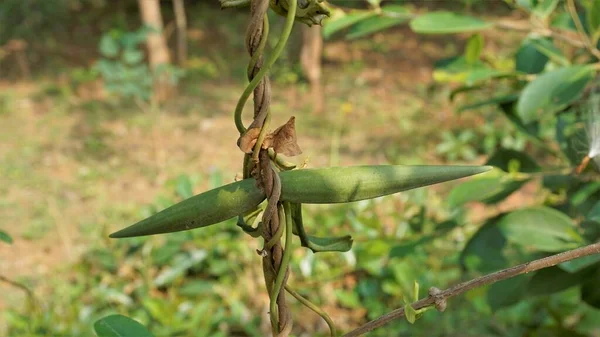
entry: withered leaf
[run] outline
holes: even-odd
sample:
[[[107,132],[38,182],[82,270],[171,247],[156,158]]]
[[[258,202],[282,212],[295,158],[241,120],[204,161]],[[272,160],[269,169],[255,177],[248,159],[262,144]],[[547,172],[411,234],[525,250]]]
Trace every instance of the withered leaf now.
[[[295,129],[295,118],[293,115],[287,122],[265,137],[265,140],[262,145],[263,148],[273,147],[275,152],[290,157],[303,153],[297,143],[297,139]]]
[[[256,143],[258,137],[260,133],[260,128],[249,128],[238,140],[238,146],[244,153],[248,153],[248,154],[253,152],[253,148]]]

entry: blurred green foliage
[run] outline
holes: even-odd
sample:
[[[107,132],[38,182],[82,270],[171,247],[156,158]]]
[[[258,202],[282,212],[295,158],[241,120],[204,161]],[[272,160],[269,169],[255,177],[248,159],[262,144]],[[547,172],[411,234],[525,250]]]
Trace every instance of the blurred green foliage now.
[[[417,1],[350,2],[361,10],[335,16],[324,28],[325,38],[359,39],[404,24],[420,34],[464,34],[464,49],[436,63],[433,76],[438,85],[449,89],[449,99],[461,115],[481,117],[481,124],[455,128],[439,135],[438,157],[443,160],[484,161],[499,168],[491,174],[457,185],[448,195],[421,189],[396,196],[334,207],[309,207],[304,222],[318,235],[342,235],[352,231],[357,244],[346,254],[329,253],[316,255],[304,250],[293,255],[293,287],[329,311],[345,330],[401,306],[413,293],[414,283],[442,288],[480,275],[600,239],[600,186],[596,166],[592,161],[580,175],[572,172],[588,152],[590,121],[585,119],[594,95],[599,59],[588,50],[567,45],[552,36],[529,35],[507,53],[487,49],[492,22],[468,11],[486,7],[486,1],[461,0],[457,11],[415,11]],[[253,243],[230,221],[200,230],[129,240],[98,240],[63,277],[50,280],[53,293],[37,304],[5,311],[9,337],[93,335],[94,322],[109,315],[124,314],[144,324],[156,336],[263,336],[261,325],[267,318],[262,282]],[[600,260],[595,255],[473,291],[450,302],[446,313],[428,312],[413,326],[401,320],[369,335],[374,336],[534,336],[544,337],[599,336],[600,304]],[[111,30],[100,39],[101,59],[91,72],[86,67],[72,72],[73,81],[84,82],[102,75],[109,90],[131,97],[146,98],[151,80],[140,57],[141,31]],[[142,208],[137,216],[146,217],[198,192],[203,179],[209,188],[222,185],[223,178],[219,170],[205,176],[179,176],[168,181],[153,203]],[[555,29],[563,29],[576,36],[576,25],[564,8],[564,1],[506,0],[507,6]],[[5,0],[0,6],[0,22],[14,31],[2,30],[0,45],[6,36],[27,38],[28,34],[18,23],[35,3],[27,0]],[[600,8],[596,0],[577,1],[581,20],[594,47],[600,40]],[[67,1],[35,7],[44,15],[29,17],[31,32],[42,31],[65,16]],[[228,63],[204,50],[206,54],[191,60],[190,73],[217,79]],[[294,302],[298,335],[323,336],[326,330],[318,319]],[[281,83],[296,83],[298,70],[294,65],[274,70]],[[235,50],[243,42],[233,40],[240,33],[230,27],[220,27]],[[486,205],[486,211],[474,220],[469,207],[473,201]],[[519,197],[528,186],[535,191],[526,205]],[[44,230],[44,224],[31,230],[33,234]],[[11,238],[0,232],[0,240],[10,242]]]

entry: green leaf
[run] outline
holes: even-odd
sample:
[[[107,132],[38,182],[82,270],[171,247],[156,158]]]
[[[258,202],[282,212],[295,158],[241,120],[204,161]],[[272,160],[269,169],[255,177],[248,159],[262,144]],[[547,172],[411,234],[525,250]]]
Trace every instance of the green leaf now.
[[[557,265],[562,269],[570,273],[575,273],[590,266],[600,262],[600,254],[593,254],[595,255],[590,255],[565,262]]]
[[[13,242],[13,238],[6,232],[2,230],[0,230],[0,241],[2,241],[8,244],[12,244]]]
[[[525,40],[517,52],[515,57],[516,61],[516,71],[523,72],[529,74],[536,74],[541,73],[544,69],[549,59],[549,57],[538,50],[538,49],[531,39],[527,39],[529,40]]]
[[[567,249],[571,249],[580,245],[583,240],[575,231],[575,227],[571,219],[563,213],[551,208],[541,206],[517,210],[504,216],[499,222],[498,225],[508,240],[526,247],[531,247],[543,251],[553,252]]]
[[[457,110],[457,114],[468,110],[478,109],[490,105],[495,105],[507,103],[516,101],[520,95],[517,94],[507,94],[486,99],[473,103],[461,106]]]
[[[545,19],[549,17],[556,8],[559,2],[559,0],[540,0],[532,13],[542,19]]]
[[[123,62],[127,64],[132,65],[139,63],[143,60],[144,56],[144,55],[141,51],[133,49],[127,49],[122,53],[122,58]]]
[[[141,323],[122,315],[110,315],[99,320],[94,323],[94,329],[98,337],[155,337]]]
[[[177,180],[177,185],[176,189],[178,194],[181,198],[185,199],[189,198],[193,196],[193,190],[192,183],[189,176],[187,175],[180,175]]]
[[[488,202],[497,202],[505,198],[521,187],[526,181],[516,181],[504,176],[496,176],[494,177],[485,177],[468,181],[457,186],[452,189],[448,197],[448,201],[451,208],[459,207],[469,202],[476,201],[480,201],[484,202],[492,200]]]
[[[518,115],[524,123],[532,122],[540,119],[544,116],[553,114],[563,109],[569,104],[578,99],[592,77],[593,71],[593,67],[589,66],[572,66],[555,70],[541,75],[531,82],[524,88],[518,101],[516,109]]]
[[[405,316],[407,320],[410,324],[414,324],[417,318],[417,314],[416,310],[412,307],[410,303],[404,306],[404,310]]]
[[[571,65],[570,60],[564,56],[561,50],[555,46],[553,41],[549,39],[545,38],[536,38],[534,39],[527,39],[528,43],[541,53],[547,57],[554,62],[563,67]]]
[[[525,275],[521,275],[498,282],[490,286],[488,290],[487,297],[488,303],[494,312],[499,309],[513,305],[521,301],[526,292],[528,283],[528,277]]]
[[[411,15],[411,11],[406,7],[401,5],[395,5],[391,4],[393,5],[386,5],[382,8],[382,12],[391,16],[405,16],[407,17]]]
[[[483,36],[480,34],[475,34],[470,37],[467,43],[465,50],[465,59],[468,64],[473,64],[478,61],[483,50],[484,44]]]
[[[198,296],[207,295],[213,292],[213,284],[204,280],[193,280],[195,281],[188,282],[177,290],[183,296],[195,297]]]
[[[546,268],[535,273],[529,282],[527,293],[534,296],[548,295],[568,289],[581,283],[589,272],[587,271],[576,273],[569,273],[556,266],[552,267]]]
[[[372,17],[376,15],[376,13],[370,11],[366,12],[363,11],[359,12],[352,12],[349,14],[344,15],[338,18],[326,21],[326,23],[323,28],[322,33],[324,38],[327,39],[337,32],[344,29],[349,27],[359,22]]]
[[[581,291],[581,299],[588,304],[596,309],[600,309],[600,287],[598,286],[600,283],[600,267],[591,276],[587,278],[582,286]]]
[[[175,260],[172,266],[164,269],[154,280],[154,286],[161,287],[169,284],[179,277],[185,274],[187,270],[193,267],[198,264],[206,258],[207,254],[204,250],[197,250],[192,252],[189,256],[185,254],[178,256],[180,258]]]
[[[518,172],[532,173],[540,171],[540,166],[536,163],[534,159],[527,154],[523,152],[515,150],[502,148],[499,149],[491,155],[486,164],[487,165],[495,166],[508,173],[510,170],[511,163],[517,162],[519,168]]]
[[[422,15],[414,19],[410,22],[410,26],[413,31],[417,33],[428,34],[448,34],[468,32],[479,31],[491,28],[494,24],[486,22],[474,17],[461,15],[452,12],[442,11],[437,12],[433,12]]]
[[[586,16],[589,32],[590,30],[593,42],[597,42],[600,38],[600,1],[592,0],[587,3],[586,10]]]
[[[505,267],[507,263],[506,259],[503,254],[503,249],[506,243],[506,239],[504,235],[497,225],[499,216],[488,220],[471,238],[467,243],[460,256],[460,262],[463,267],[469,270],[475,270],[481,272],[491,272]]]
[[[586,216],[587,221],[588,220],[593,221],[600,223],[600,201],[596,203],[588,213]]]
[[[519,117],[516,113],[516,101],[514,102],[508,102],[499,104],[500,109],[504,114],[507,119],[521,132],[533,139],[538,139],[538,136],[540,127],[538,121],[528,123],[524,123]]]
[[[347,37],[349,39],[355,39],[369,35],[397,25],[402,24],[408,21],[408,18],[398,17],[385,17],[377,16],[375,17],[371,17],[361,21],[356,24],[351,28]]]
[[[120,47],[118,41],[110,35],[108,34],[104,34],[101,39],[99,45],[99,49],[101,54],[106,57],[113,58],[117,56],[120,50]]]

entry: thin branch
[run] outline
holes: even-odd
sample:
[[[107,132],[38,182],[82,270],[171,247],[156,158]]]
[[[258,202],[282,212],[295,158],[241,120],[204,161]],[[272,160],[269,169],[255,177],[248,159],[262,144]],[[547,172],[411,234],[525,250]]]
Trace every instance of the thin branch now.
[[[502,20],[494,23],[495,27],[499,29],[511,30],[519,32],[528,33],[532,32],[546,37],[551,37],[571,45],[571,46],[579,48],[586,48],[587,46],[585,42],[580,39],[575,39],[567,35],[562,34],[556,31],[552,30],[548,28],[534,28],[528,23],[521,22],[517,21],[512,21]]]
[[[429,296],[411,304],[414,309],[417,310],[433,306],[440,311],[444,311],[446,304],[446,300],[453,297],[473,289],[488,285],[523,274],[554,266],[564,262],[594,254],[600,254],[600,242],[598,242],[587,246],[571,250],[536,260],[489,274],[454,286],[442,291],[434,287],[429,289]],[[404,308],[399,308],[376,319],[371,321],[360,327],[344,335],[343,337],[353,337],[360,336],[368,332],[385,325],[405,315]]]
[[[584,43],[586,48],[590,51],[591,54],[600,59],[600,51],[593,45],[591,40],[586,33],[582,23],[577,12],[576,6],[573,0],[566,0],[566,7],[569,14],[575,25],[580,37]]]

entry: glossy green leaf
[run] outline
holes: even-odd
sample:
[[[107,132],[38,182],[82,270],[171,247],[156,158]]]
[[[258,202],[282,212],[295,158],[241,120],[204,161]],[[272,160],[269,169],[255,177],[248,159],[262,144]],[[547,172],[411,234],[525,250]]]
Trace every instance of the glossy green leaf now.
[[[171,283],[179,277],[183,276],[186,272],[188,270],[202,261],[206,258],[207,254],[204,250],[195,250],[189,254],[183,254],[179,255],[177,260],[176,258],[172,265],[164,269],[161,273],[157,275],[153,282],[156,287],[160,287],[165,286]]]
[[[593,254],[595,255],[590,255],[565,262],[557,265],[562,269],[570,273],[575,273],[588,267],[600,262],[600,254]]]
[[[453,208],[459,207],[469,202],[476,201],[487,202],[489,199],[492,202],[497,202],[505,198],[521,187],[525,183],[522,181],[514,181],[508,177],[500,176],[495,176],[491,177],[485,177],[478,179],[474,179],[463,183],[453,188],[448,197],[449,206]]]
[[[600,1],[592,0],[587,3],[586,10],[586,16],[589,32],[590,30],[593,41],[598,41],[600,38]]]
[[[600,283],[600,267],[595,272],[586,279],[582,286],[581,291],[581,299],[589,305],[597,309],[600,309],[600,287],[598,286]]]
[[[12,244],[13,242],[13,238],[6,232],[2,230],[0,230],[0,241],[4,242],[8,244]]]
[[[396,17],[378,16],[374,16],[361,21],[357,23],[351,27],[347,36],[348,39],[355,39],[369,35],[404,23],[408,21],[408,17]]]
[[[516,113],[516,102],[509,102],[511,101],[499,104],[500,109],[504,114],[507,119],[521,132],[530,137],[537,140],[538,136],[540,127],[537,121],[526,123],[524,123],[521,119]]]
[[[583,240],[577,233],[572,220],[565,214],[551,208],[541,206],[522,209],[510,213],[506,215],[499,221],[498,225],[508,240],[526,247],[531,247],[539,250],[551,252],[575,248],[581,244]]]
[[[583,156],[582,151],[582,144],[588,144],[588,140],[586,130],[580,122],[579,116],[572,112],[560,113],[557,118],[556,123],[556,131],[555,138],[559,145],[562,151],[574,166],[578,165],[581,161]]]
[[[411,11],[406,6],[400,5],[395,5],[391,4],[393,5],[386,5],[381,8],[383,13],[384,13],[391,16],[401,16],[403,17],[411,15]]]
[[[491,272],[503,268],[507,265],[507,261],[503,254],[503,250],[506,244],[506,239],[503,233],[497,226],[497,222],[500,217],[495,217],[487,221],[470,239],[461,253],[460,258],[460,262],[463,267],[469,270],[475,270],[481,272]]]
[[[529,45],[533,47],[542,54],[554,62],[561,66],[570,66],[571,64],[570,60],[565,56],[559,48],[555,46],[553,40],[546,38],[535,38],[526,40]]]
[[[529,74],[536,74],[541,73],[544,69],[549,59],[549,57],[541,52],[531,40],[525,40],[517,52],[515,59],[516,61],[515,66],[517,71],[522,72]]]
[[[571,103],[579,98],[592,77],[593,71],[593,67],[587,66],[572,66],[558,69],[541,75],[527,85],[523,90],[517,104],[516,110],[518,115],[524,123],[528,123],[538,120],[544,116],[551,115],[561,110]]]
[[[530,280],[528,285],[527,294],[535,296],[548,295],[568,289],[581,283],[589,272],[589,271],[574,273],[570,273],[556,266],[552,267],[546,268],[535,273]]]
[[[465,50],[465,59],[468,64],[472,64],[479,60],[480,57],[483,50],[484,44],[483,36],[480,34],[475,34],[470,37],[467,43]]]
[[[98,337],[154,337],[154,335],[147,330],[141,323],[122,315],[110,315],[99,320],[94,323],[94,330]]]
[[[323,28],[322,33],[324,38],[327,39],[337,32],[344,29],[349,27],[359,22],[372,17],[376,15],[376,13],[369,11],[363,11],[359,12],[353,12],[331,20],[327,20]]]
[[[477,109],[491,105],[496,105],[516,101],[520,95],[516,94],[506,94],[508,95],[503,95],[490,98],[484,99],[480,101],[468,104],[461,106],[457,109],[457,112],[460,113],[465,111]]]
[[[488,288],[487,299],[488,303],[494,312],[495,311],[513,305],[521,301],[526,292],[529,280],[527,275],[520,275],[493,284]]]
[[[451,12],[440,11],[438,12],[432,12],[417,17],[410,22],[410,26],[413,31],[417,33],[428,34],[448,34],[468,32],[479,31],[493,27],[493,23],[486,22],[474,17],[462,15]]]
[[[405,316],[407,320],[410,324],[414,324],[417,318],[417,313],[415,309],[410,305],[412,304],[407,304],[404,306],[404,310]]]
[[[511,172],[511,167],[517,167],[519,172],[532,173],[540,171],[540,166],[527,154],[523,152],[515,150],[503,148],[499,149],[491,155],[486,164],[492,166],[499,168],[505,172]]]

